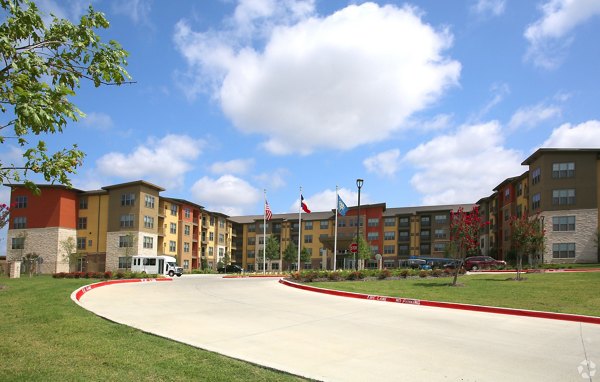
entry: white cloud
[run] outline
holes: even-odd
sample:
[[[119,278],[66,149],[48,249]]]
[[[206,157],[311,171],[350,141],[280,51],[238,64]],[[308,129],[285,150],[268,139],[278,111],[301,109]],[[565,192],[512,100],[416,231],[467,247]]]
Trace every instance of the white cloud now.
[[[2,146],[6,151],[0,153],[0,167],[6,167],[10,166],[23,167],[25,164],[25,159],[22,155],[26,152],[21,148],[10,144],[6,144]]]
[[[400,165],[400,149],[391,149],[367,158],[362,162],[368,172],[375,173],[382,176],[393,176],[397,171]]]
[[[210,167],[210,172],[217,174],[226,174],[224,173],[233,174],[244,174],[248,172],[254,165],[254,159],[236,159],[231,161],[223,162],[217,162],[213,163]]]
[[[505,0],[477,0],[477,2],[471,7],[471,11],[477,14],[485,16],[489,15],[494,16],[498,16],[503,14],[505,10],[506,2]]]
[[[474,115],[469,118],[470,121],[478,122],[487,114],[497,105],[503,101],[506,96],[510,94],[510,88],[508,84],[504,83],[496,83],[491,85],[490,91],[492,98]]]
[[[564,124],[553,130],[551,135],[542,145],[543,148],[596,148],[600,147],[600,121],[596,120],[591,120],[574,126],[568,123]]]
[[[597,0],[549,0],[541,6],[543,16],[532,24],[527,27],[524,34],[530,45],[526,54],[525,58],[532,61],[535,65],[548,69],[556,68],[561,62],[564,56],[565,48],[570,44],[571,38],[566,38],[569,33],[579,25],[584,23],[593,17],[600,15],[600,2]]]
[[[195,182],[191,189],[192,194],[197,201],[208,209],[224,213],[231,216],[243,215],[255,206],[262,196],[262,192],[245,181],[232,175],[224,175],[216,179],[204,177]]]
[[[269,190],[279,189],[285,186],[286,182],[285,178],[287,178],[290,174],[289,170],[282,168],[277,169],[267,173],[262,173],[254,177],[256,181],[262,185]]]
[[[110,115],[104,113],[98,112],[91,112],[86,115],[86,117],[81,119],[81,122],[84,126],[89,127],[96,128],[100,130],[107,130],[113,127],[114,125],[113,121]]]
[[[292,25],[280,24],[270,29],[263,51],[255,50],[251,44],[239,45],[239,40],[231,41],[231,34],[210,32],[202,33],[194,32],[186,22],[177,23],[174,39],[177,47],[189,65],[187,93],[192,96],[201,91],[208,91],[219,101],[225,114],[241,132],[266,135],[268,139],[263,144],[271,153],[284,154],[295,152],[306,154],[318,149],[350,149],[366,143],[381,141],[389,137],[412,115],[439,99],[447,88],[457,84],[462,65],[442,55],[452,44],[452,35],[446,30],[437,30],[421,21],[419,10],[406,6],[402,8],[365,3],[361,5],[351,5],[329,16],[305,18]],[[306,17],[307,13],[299,12],[299,16]]]
[[[544,121],[557,117],[561,115],[561,108],[557,106],[547,105],[541,103],[535,105],[521,108],[516,111],[512,116],[508,124],[509,129],[514,130],[521,128],[531,128],[535,127]]]
[[[101,175],[115,176],[129,180],[143,179],[148,180],[168,189],[182,186],[184,174],[192,169],[191,162],[199,156],[204,145],[204,141],[195,139],[185,135],[167,135],[161,139],[151,138],[143,145],[139,145],[129,154],[113,152],[106,154],[95,162]]]
[[[481,124],[461,126],[455,133],[438,136],[412,150],[405,156],[405,160],[411,163],[418,170],[410,181],[414,188],[423,195],[423,204],[428,205],[460,203],[472,203],[483,197],[488,196],[493,188],[506,178],[518,175],[525,169],[520,166],[522,153],[502,147],[503,139],[503,132],[498,122],[494,121]]]
[[[118,14],[124,15],[130,18],[134,23],[138,25],[142,25],[151,26],[150,18],[151,8],[151,3],[147,0],[133,0],[123,1],[119,0],[112,3],[112,11]]]
[[[326,189],[316,194],[309,196],[304,192],[303,193],[306,203],[311,211],[318,212],[330,211],[335,209],[337,205],[337,202],[335,190]],[[358,192],[344,188],[341,188],[337,191],[340,197],[348,207],[356,206],[358,199]],[[298,197],[290,207],[288,212],[298,212],[300,205],[300,200]],[[361,191],[361,205],[369,204],[371,203],[369,195]]]

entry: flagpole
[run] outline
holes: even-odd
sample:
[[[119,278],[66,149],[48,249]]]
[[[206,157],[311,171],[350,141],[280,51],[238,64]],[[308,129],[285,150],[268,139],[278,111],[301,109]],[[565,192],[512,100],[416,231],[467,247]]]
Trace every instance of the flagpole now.
[[[299,229],[298,248],[297,268],[298,273],[299,271],[300,273],[300,265],[301,245],[301,230],[302,232],[301,225],[301,216],[302,206],[301,208],[302,200],[302,188],[300,185],[300,195],[299,214]]]
[[[266,210],[267,204],[266,193],[266,189],[264,189],[264,198],[263,219],[263,274],[267,273],[266,272]]]
[[[334,243],[333,264],[333,270],[335,273],[336,269],[336,265],[337,245],[337,237],[338,217],[338,206],[339,202],[338,197],[338,187],[336,184],[336,199],[335,204],[336,202],[335,213],[335,217],[334,238]]]

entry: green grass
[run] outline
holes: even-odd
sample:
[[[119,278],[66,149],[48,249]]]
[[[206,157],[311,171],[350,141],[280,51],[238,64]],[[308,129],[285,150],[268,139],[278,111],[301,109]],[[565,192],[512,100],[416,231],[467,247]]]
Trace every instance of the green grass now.
[[[409,279],[374,281],[314,282],[309,285],[324,288],[369,294],[437,301],[462,303],[534,310],[600,316],[600,273],[557,273],[553,274],[529,274],[523,275],[526,280],[517,282],[513,280],[514,274],[481,275],[461,276],[458,281],[465,286],[450,287],[451,278]]]
[[[138,330],[104,320],[78,306],[70,300],[70,292],[91,281],[74,279],[53,279],[47,276],[15,279],[0,277],[0,320],[3,329],[0,340],[0,381],[48,381],[52,380],[71,381],[198,381],[305,381],[300,378],[215,354],[144,333]]]

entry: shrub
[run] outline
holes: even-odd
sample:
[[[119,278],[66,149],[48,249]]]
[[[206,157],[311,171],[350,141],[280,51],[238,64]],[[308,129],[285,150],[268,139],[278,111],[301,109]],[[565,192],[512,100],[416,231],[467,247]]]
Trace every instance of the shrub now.
[[[106,279],[110,279],[114,276],[113,275],[111,271],[106,271],[105,273],[104,271],[103,277]]]
[[[441,269],[437,268],[432,271],[432,276],[435,277],[439,277],[443,275],[443,271]]]
[[[392,276],[392,274],[388,269],[384,269],[380,271],[379,270],[377,277],[378,279],[382,280]]]
[[[427,270],[420,270],[418,275],[419,275],[420,278],[424,278],[428,276],[429,276],[430,272]]]
[[[410,272],[410,270],[408,269],[402,269],[400,272],[400,276],[403,278],[407,278]]]
[[[115,275],[115,276],[117,279],[121,279],[125,277],[125,274],[122,272],[117,272]]]
[[[329,272],[327,276],[330,281],[339,281],[342,277],[341,278],[341,273],[338,271],[334,271],[336,272]]]

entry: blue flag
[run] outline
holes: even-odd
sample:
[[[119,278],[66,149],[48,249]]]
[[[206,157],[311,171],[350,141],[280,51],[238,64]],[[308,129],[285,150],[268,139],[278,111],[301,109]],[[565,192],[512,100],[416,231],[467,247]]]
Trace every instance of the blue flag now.
[[[348,208],[338,194],[338,204],[337,209],[340,214],[340,215],[345,216],[348,209]]]

